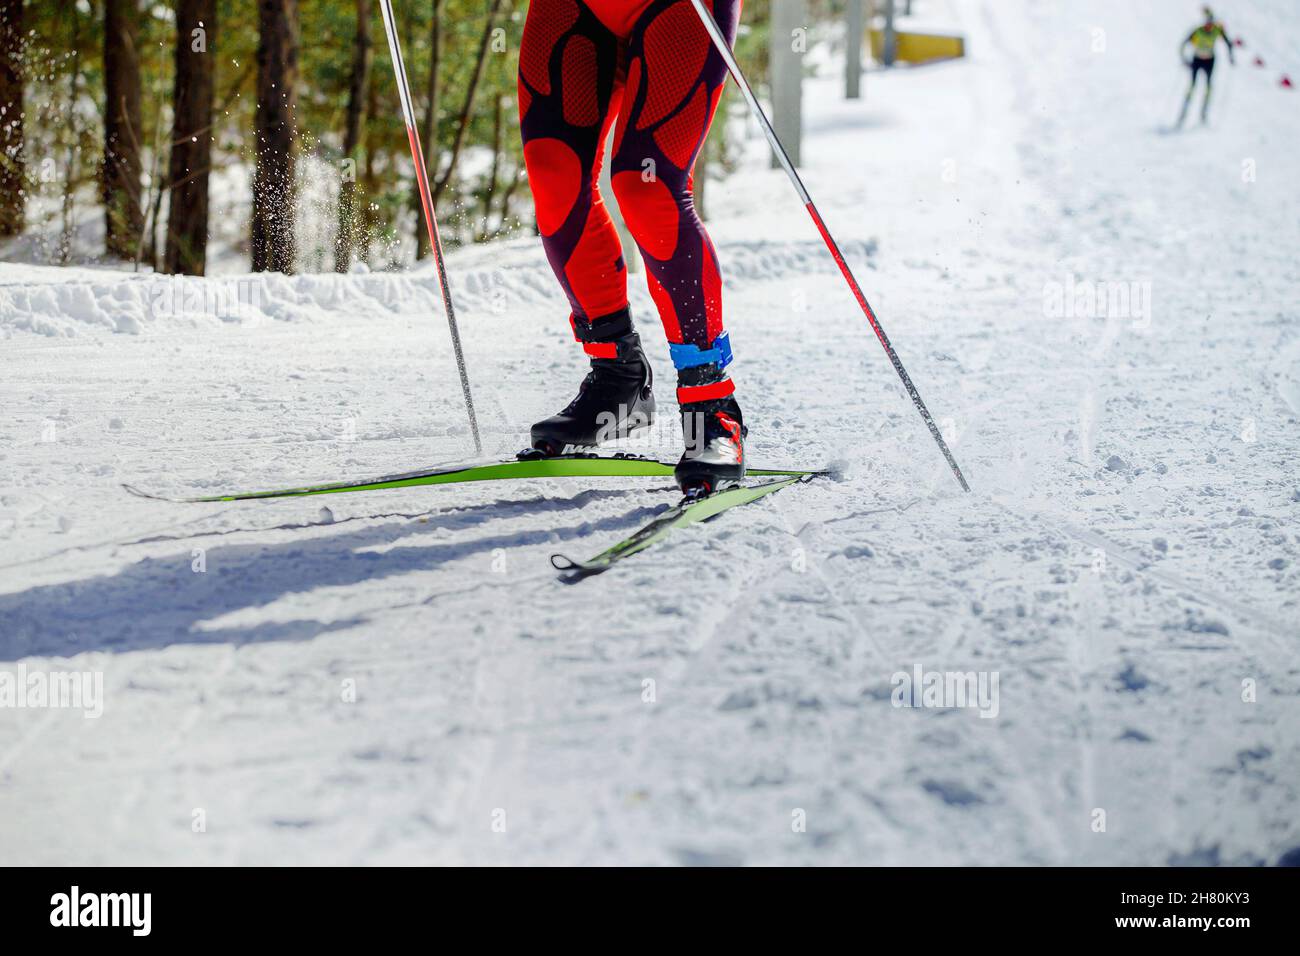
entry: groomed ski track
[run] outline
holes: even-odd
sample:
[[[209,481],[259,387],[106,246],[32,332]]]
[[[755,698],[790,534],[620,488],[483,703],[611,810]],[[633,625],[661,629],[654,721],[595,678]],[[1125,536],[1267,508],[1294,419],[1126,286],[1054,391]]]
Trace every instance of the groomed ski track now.
[[[837,63],[814,41],[823,76],[808,82],[804,177],[975,490],[961,494],[784,179],[751,126],[741,171],[708,187],[754,461],[840,470],[689,529],[574,589],[561,584],[547,556],[599,554],[677,499],[666,479],[531,482],[179,508],[126,496],[120,481],[180,495],[387,474],[472,454],[434,273],[212,279],[259,301],[227,322],[194,312],[158,314],[154,282],[102,270],[0,266],[0,669],[103,671],[105,713],[0,709],[0,844],[11,863],[1273,864],[1300,849],[1300,533],[1298,100],[1248,63],[1252,53],[1300,72],[1289,2],[1215,5],[1248,44],[1235,71],[1220,63],[1212,128],[1159,135],[1176,114],[1185,82],[1173,53],[1198,4],[916,1],[923,25],[965,33],[968,61],[865,78],[866,101],[842,102]],[[539,246],[528,240],[452,254],[449,264],[487,455],[513,453],[530,422],[568,398],[581,366]],[[999,714],[890,706],[892,674],[923,669],[998,673]],[[1150,283],[1150,314],[1113,319],[1046,315],[1046,287],[1076,283]],[[668,355],[638,274],[633,299],[657,373],[664,428],[633,452],[668,458],[677,442]]]

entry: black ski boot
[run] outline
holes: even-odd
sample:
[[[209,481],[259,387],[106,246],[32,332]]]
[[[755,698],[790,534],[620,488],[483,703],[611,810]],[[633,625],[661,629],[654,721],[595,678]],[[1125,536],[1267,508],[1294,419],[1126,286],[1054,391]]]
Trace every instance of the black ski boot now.
[[[653,375],[628,311],[624,311],[590,324],[579,318],[573,320],[575,334],[591,358],[591,370],[584,379],[577,395],[561,412],[532,426],[531,435],[533,454],[549,457],[564,454],[567,446],[592,447],[607,441],[630,436],[646,429],[653,423],[655,404],[652,392]]]
[[[678,370],[678,393],[686,451],[674,470],[677,483],[687,497],[702,497],[740,484],[746,473],[744,442],[747,432],[741,410],[733,395],[735,385],[716,364]]]

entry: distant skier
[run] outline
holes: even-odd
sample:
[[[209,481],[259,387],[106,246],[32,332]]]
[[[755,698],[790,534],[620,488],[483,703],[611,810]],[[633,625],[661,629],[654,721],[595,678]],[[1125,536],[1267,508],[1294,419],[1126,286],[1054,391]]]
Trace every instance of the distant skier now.
[[[612,159],[612,189],[646,266],[649,290],[661,318],[677,373],[677,394],[687,448],[675,471],[682,490],[710,492],[739,482],[745,475],[744,441],[747,431],[726,369],[733,357],[723,321],[721,276],[717,254],[697,214],[692,197],[693,169],[723,91],[728,73],[690,3],[680,0],[531,0],[520,52],[519,105],[524,154],[542,240],[551,266],[569,301],[573,333],[590,359],[591,368],[574,399],[561,412],[531,427],[534,454],[560,455],[567,446],[591,446],[641,430],[653,420],[652,372],[630,317],[626,269],[619,238],[597,188],[607,134],[617,121]],[[735,40],[742,0],[711,0],[712,10],[730,43]]]
[[[1207,5],[1203,10],[1204,22],[1192,31],[1182,44],[1180,52],[1191,71],[1190,82],[1176,126],[1183,126],[1194,93],[1198,75],[1203,72],[1205,76],[1205,91],[1201,111],[1201,121],[1203,125],[1207,120],[1212,88],[1212,80],[1217,43],[1221,38],[1227,48],[1230,63],[1235,66],[1233,45],[1223,25],[1215,20],[1212,9]],[[1186,54],[1190,45],[1192,54],[1189,60]]]

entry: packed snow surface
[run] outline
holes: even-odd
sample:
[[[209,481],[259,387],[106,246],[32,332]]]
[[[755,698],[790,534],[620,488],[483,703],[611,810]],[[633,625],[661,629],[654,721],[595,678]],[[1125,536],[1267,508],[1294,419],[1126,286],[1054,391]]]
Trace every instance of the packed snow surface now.
[[[7,863],[1274,864],[1300,846],[1300,473],[1300,332],[1300,109],[1277,72],[1300,73],[1291,2],[1219,3],[1226,25],[1246,40],[1233,71],[1221,55],[1210,125],[1170,132],[1186,80],[1174,52],[1198,14],[1197,3],[917,1],[918,16],[967,36],[966,61],[867,75],[863,101],[844,101],[830,38],[813,45],[821,75],[807,82],[803,175],[974,488],[962,494],[789,187],[749,124],[742,169],[709,187],[709,212],[727,276],[727,312],[754,465],[834,466],[836,474],[693,527],[600,577],[566,586],[548,565],[553,551],[587,558],[627,535],[675,498],[665,480],[531,481],[239,504],[177,505],[128,497],[121,482],[181,496],[365,477],[474,458],[434,273],[165,280],[100,270],[0,267],[0,674],[100,673],[102,716],[54,708],[0,708],[0,859]],[[529,239],[457,252],[449,266],[488,459],[517,451],[530,423],[568,401],[583,366],[538,243]],[[633,303],[656,366],[663,423],[640,453],[677,454],[671,364],[639,275]],[[979,707],[895,692],[915,675],[972,674],[987,694]]]

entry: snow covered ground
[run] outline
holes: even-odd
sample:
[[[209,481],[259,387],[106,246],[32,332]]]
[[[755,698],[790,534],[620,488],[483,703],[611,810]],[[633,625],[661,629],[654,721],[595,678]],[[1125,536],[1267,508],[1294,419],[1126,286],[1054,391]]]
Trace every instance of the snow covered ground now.
[[[1212,124],[1168,135],[1185,83],[1173,50],[1198,13],[1192,2],[917,0],[918,15],[967,35],[967,61],[867,76],[865,101],[843,102],[835,75],[808,82],[805,178],[975,488],[961,494],[784,180],[751,130],[745,170],[711,188],[709,202],[729,284],[727,306],[755,464],[838,465],[841,477],[780,493],[572,587],[557,581],[548,554],[594,555],[673,500],[663,481],[529,482],[236,505],[168,505],[125,496],[118,483],[188,493],[380,474],[472,455],[433,275],[300,276],[179,283],[98,271],[0,267],[0,671],[102,673],[102,717],[67,709],[0,709],[0,859],[10,863],[1273,864],[1300,848],[1300,571],[1299,110],[1276,73],[1300,68],[1291,2],[1224,3],[1218,13],[1248,42],[1235,72],[1221,61]],[[529,240],[458,253],[450,265],[488,452],[514,452],[529,423],[569,397],[581,364],[539,247]],[[998,692],[981,708],[894,707],[895,674],[973,672]],[[635,299],[662,383],[672,370],[637,276]],[[678,435],[670,414],[648,453],[674,454]]]

